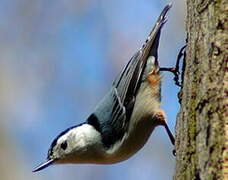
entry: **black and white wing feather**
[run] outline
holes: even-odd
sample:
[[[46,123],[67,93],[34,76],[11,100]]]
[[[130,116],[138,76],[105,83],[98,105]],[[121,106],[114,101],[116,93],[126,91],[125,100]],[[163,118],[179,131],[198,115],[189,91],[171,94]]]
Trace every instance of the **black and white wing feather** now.
[[[163,10],[157,21],[155,25],[141,49],[133,56],[125,67],[119,75],[115,80],[111,89],[101,102],[99,103],[94,112],[88,119],[88,123],[93,125],[102,135],[102,140],[104,144],[107,148],[114,144],[114,143],[122,138],[127,130],[132,111],[134,107],[135,99],[138,89],[140,86],[143,73],[149,56],[155,56],[155,66],[158,66],[157,55],[157,51],[159,43],[160,33],[161,29],[163,25],[166,21],[166,14],[171,7],[171,5],[167,5]]]

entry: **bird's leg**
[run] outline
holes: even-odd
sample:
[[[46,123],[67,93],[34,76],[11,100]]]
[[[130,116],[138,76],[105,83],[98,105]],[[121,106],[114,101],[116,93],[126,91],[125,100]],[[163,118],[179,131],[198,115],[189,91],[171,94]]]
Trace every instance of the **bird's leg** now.
[[[159,109],[160,110],[156,110],[153,117],[157,120],[158,120],[158,124],[161,125],[163,125],[165,128],[170,140],[173,145],[175,145],[175,139],[167,124],[165,118],[166,120],[165,112],[163,110]]]
[[[185,55],[185,50],[186,46],[187,45],[183,46],[178,54],[176,63],[175,67],[168,68],[164,68],[162,67],[158,70],[162,71],[166,71],[170,72],[174,74],[174,76],[173,80],[174,80],[176,85],[178,86],[182,86],[181,85],[179,81],[179,74],[180,74],[179,70],[179,66],[181,58]]]

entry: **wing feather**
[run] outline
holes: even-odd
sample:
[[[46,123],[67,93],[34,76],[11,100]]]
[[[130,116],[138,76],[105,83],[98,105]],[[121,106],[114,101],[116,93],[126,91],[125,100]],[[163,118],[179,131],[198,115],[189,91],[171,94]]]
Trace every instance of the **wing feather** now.
[[[140,86],[143,73],[149,56],[155,56],[155,66],[158,66],[157,55],[157,51],[159,43],[160,33],[161,29],[163,25],[166,21],[166,14],[171,7],[171,5],[167,5],[163,10],[156,23],[154,27],[150,33],[146,41],[138,52],[136,52],[119,75],[115,80],[110,91],[105,97],[98,105],[94,113],[89,117],[88,122],[97,126],[102,136],[103,142],[107,148],[114,144],[114,143],[122,138],[127,131],[128,126],[134,105],[137,92]],[[99,128],[97,125],[99,123]]]

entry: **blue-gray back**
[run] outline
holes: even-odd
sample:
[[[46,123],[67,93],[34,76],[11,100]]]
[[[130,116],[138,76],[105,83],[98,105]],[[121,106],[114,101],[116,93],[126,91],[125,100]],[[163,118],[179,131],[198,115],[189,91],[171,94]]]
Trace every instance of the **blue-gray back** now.
[[[147,61],[149,56],[155,56],[155,66],[159,67],[158,66],[157,53],[159,42],[161,28],[166,21],[165,15],[171,6],[167,5],[163,10],[150,34],[140,50],[133,56],[125,67],[115,80],[110,90],[106,95],[100,102],[96,107],[94,113],[93,112],[86,122],[93,125],[101,134],[104,145],[108,148],[118,141],[121,140],[125,133],[127,132],[131,117],[132,112],[134,107],[135,99],[137,92],[140,87],[143,74]]]

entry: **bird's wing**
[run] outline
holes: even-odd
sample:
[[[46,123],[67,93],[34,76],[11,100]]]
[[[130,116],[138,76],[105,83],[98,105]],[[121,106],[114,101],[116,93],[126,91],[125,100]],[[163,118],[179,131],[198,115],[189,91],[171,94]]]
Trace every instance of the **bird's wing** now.
[[[171,5],[167,5],[163,10],[156,23],[154,27],[150,33],[146,41],[140,50],[133,56],[125,67],[113,83],[113,87],[103,100],[99,105],[94,114],[91,115],[87,121],[94,125],[96,121],[98,121],[97,126],[102,135],[104,144],[108,147],[118,140],[122,138],[124,134],[127,130],[129,121],[131,116],[135,101],[135,97],[138,89],[141,83],[141,79],[146,65],[147,60],[149,56],[155,56],[155,65],[158,66],[157,57],[157,51],[159,43],[160,31],[163,25],[166,21],[166,14],[171,7]]]

